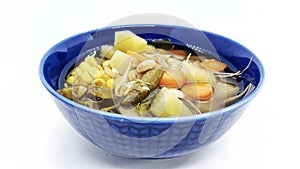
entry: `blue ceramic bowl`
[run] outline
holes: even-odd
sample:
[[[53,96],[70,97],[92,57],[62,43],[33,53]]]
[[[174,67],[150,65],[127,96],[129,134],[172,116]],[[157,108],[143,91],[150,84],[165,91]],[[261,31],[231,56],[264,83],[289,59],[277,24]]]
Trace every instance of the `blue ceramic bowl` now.
[[[75,35],[60,42],[50,49],[41,60],[39,72],[41,81],[45,87],[52,96],[57,106],[74,129],[92,143],[106,151],[116,155],[131,158],[166,158],[179,156],[193,152],[204,146],[213,142],[222,136],[239,118],[245,110],[248,104],[257,94],[260,90],[264,79],[264,72],[262,64],[256,56],[248,49],[234,41],[222,36],[208,32],[190,28],[176,26],[162,25],[128,25],[124,26],[109,27]],[[206,53],[217,53],[222,61],[230,65],[233,69],[240,70],[244,69],[248,63],[251,56],[253,61],[247,71],[243,73],[242,78],[245,86],[252,82],[256,87],[252,93],[238,102],[222,109],[204,114],[200,114],[192,116],[180,117],[154,118],[150,117],[126,117],[118,114],[114,114],[86,107],[67,99],[56,92],[61,84],[60,80],[62,72],[84,53],[98,48],[96,47],[105,44],[113,44],[115,31],[120,31],[125,29],[129,30],[148,40],[164,38],[170,38],[175,42],[183,45],[187,45],[198,51],[206,51]]]

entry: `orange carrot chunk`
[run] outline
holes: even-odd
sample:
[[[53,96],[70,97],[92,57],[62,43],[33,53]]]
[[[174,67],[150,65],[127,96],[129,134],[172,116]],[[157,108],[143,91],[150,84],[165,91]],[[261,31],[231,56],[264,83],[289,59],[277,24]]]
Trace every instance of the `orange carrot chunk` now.
[[[207,100],[211,98],[213,94],[213,89],[211,85],[211,84],[203,82],[189,82],[183,86],[182,91],[187,97],[198,100]]]
[[[170,52],[177,55],[183,56],[185,59],[187,56],[187,55],[186,51],[182,50],[177,50],[179,49],[175,50],[173,48]]]
[[[224,70],[227,66],[225,63],[218,61],[214,59],[207,59],[203,60],[200,64],[201,67],[207,70],[214,72],[219,72]]]
[[[160,84],[161,87],[174,88],[178,88],[182,86],[185,82],[185,78],[183,76],[177,77],[169,72],[164,72],[164,73],[161,79],[159,84]]]

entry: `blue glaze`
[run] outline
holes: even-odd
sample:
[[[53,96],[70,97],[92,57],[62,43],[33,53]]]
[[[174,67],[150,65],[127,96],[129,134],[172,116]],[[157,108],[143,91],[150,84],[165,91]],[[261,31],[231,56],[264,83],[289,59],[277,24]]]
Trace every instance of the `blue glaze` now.
[[[246,109],[248,104],[257,94],[261,89],[264,77],[264,72],[262,64],[256,56],[248,49],[234,41],[222,36],[212,33],[195,29],[176,26],[164,25],[127,25],[125,26],[110,27],[91,31],[73,36],[62,41],[50,49],[41,60],[39,72],[41,81],[45,87],[53,97],[54,102],[74,129],[91,142],[106,151],[121,156],[131,158],[166,158],[179,156],[193,152],[204,146],[213,142],[222,136],[239,118]],[[219,57],[223,61],[235,68],[237,70],[242,70],[248,64],[250,56],[253,58],[253,62],[249,68],[242,76],[245,87],[249,82],[253,83],[256,87],[252,93],[242,100],[234,104],[219,110],[212,112],[193,116],[160,118],[148,117],[125,117],[121,115],[101,111],[83,106],[67,99],[60,95],[55,91],[61,86],[59,80],[69,68],[75,61],[81,59],[80,56],[84,56],[86,51],[104,44],[113,44],[114,36],[114,31],[129,30],[148,40],[168,37],[175,43],[183,45],[190,44],[195,45],[207,52]]]

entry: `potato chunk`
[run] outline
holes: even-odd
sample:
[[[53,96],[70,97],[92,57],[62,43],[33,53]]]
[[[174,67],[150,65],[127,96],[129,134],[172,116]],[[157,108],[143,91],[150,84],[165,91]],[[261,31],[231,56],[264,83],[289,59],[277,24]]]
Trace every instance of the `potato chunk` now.
[[[128,49],[129,50],[131,51],[138,52],[144,50],[147,48],[147,41],[144,39],[136,35],[133,32],[126,30],[122,31],[115,32],[115,39],[114,44],[115,48],[121,51],[126,53]]]

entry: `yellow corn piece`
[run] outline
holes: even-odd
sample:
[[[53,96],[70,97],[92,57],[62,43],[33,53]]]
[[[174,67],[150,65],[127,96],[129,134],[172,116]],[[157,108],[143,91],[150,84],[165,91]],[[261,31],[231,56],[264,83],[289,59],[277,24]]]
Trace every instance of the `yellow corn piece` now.
[[[90,83],[94,80],[93,79],[89,74],[88,72],[84,72],[81,77],[84,82],[86,83]]]
[[[114,80],[112,79],[110,79],[106,81],[106,86],[110,88],[111,89],[115,88],[114,87]]]
[[[100,78],[96,79],[95,78],[93,82],[97,87],[101,87],[106,85],[106,83],[104,79]]]
[[[103,77],[103,73],[100,72],[95,75],[95,79],[98,79]]]
[[[102,79],[104,79],[106,81],[112,78],[110,76],[106,74],[102,74]]]
[[[73,97],[72,92],[72,88],[64,88],[60,90],[58,90],[59,93],[67,98],[72,100]]]
[[[74,76],[69,76],[66,81],[68,82],[66,83],[73,84],[74,80]]]
[[[75,74],[78,69],[76,68],[75,68],[68,74],[71,76],[75,75]]]

